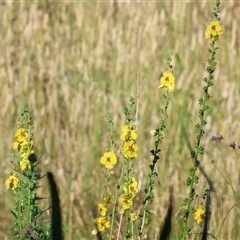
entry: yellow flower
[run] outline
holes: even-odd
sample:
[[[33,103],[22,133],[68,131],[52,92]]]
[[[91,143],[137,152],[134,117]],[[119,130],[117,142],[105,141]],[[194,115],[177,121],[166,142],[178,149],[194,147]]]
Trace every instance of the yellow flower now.
[[[110,227],[110,222],[104,217],[98,217],[100,218],[96,218],[94,221],[96,225],[98,231],[100,232],[105,230],[105,229]],[[94,232],[95,234],[95,231]]]
[[[12,142],[12,147],[15,151],[16,150],[19,148],[19,143],[14,139],[13,144]]]
[[[125,183],[125,187],[124,185],[123,190],[126,194],[130,194],[133,198],[135,196],[138,191],[138,184],[135,178],[133,177],[131,181],[129,182],[131,183]]]
[[[194,215],[194,219],[198,222],[196,223],[200,224],[204,221],[205,215],[205,208],[204,210],[203,206],[200,206],[195,210]]]
[[[33,142],[32,141],[28,142],[30,141],[26,141],[29,139],[24,139],[20,144],[20,150],[22,151],[26,149],[27,148],[32,148],[33,144]]]
[[[107,210],[107,209],[103,204],[99,203],[98,205],[98,209],[102,217],[103,215],[103,217],[106,216]]]
[[[22,135],[20,138],[21,142],[19,142],[15,137],[13,142],[12,144],[12,148],[16,150],[21,151],[26,148],[26,146],[30,143],[28,143],[27,139],[22,139]]]
[[[31,169],[31,165],[29,160],[24,159],[20,161],[19,164],[21,170],[23,171]]]
[[[21,127],[19,127],[16,132],[14,136],[16,141],[20,143],[21,143],[28,138],[29,134],[27,133],[26,129],[25,129]]]
[[[126,141],[132,140],[136,140],[137,138],[137,132],[135,127],[133,126],[128,125],[124,125],[123,127],[122,125],[122,132],[120,136],[121,140]]]
[[[123,144],[122,148],[122,152],[125,158],[129,159],[132,158],[136,158],[137,156],[137,152],[139,148],[137,144],[136,145],[135,141],[131,140],[132,141],[125,141]]]
[[[132,204],[133,204],[132,200],[133,199],[127,196],[123,195],[119,197],[119,202],[121,203],[124,210],[131,208]]]
[[[156,136],[157,135],[157,131],[155,130],[151,130],[150,133],[152,136]]]
[[[12,148],[19,151],[23,151],[31,146],[32,148],[33,144],[33,141],[27,141],[29,140],[28,137],[29,135],[25,129],[20,127],[16,132],[14,136],[14,139],[12,144]]]
[[[218,20],[213,20],[215,21],[211,21],[211,22],[207,27],[206,31],[205,32],[205,37],[206,39],[217,38],[223,35],[223,33],[222,28]]]
[[[166,87],[168,91],[168,92],[172,92],[174,90],[175,86],[175,79],[172,73],[170,72],[166,72],[168,71],[164,72],[162,77],[160,79],[160,83],[161,83],[158,88],[161,88]]]
[[[21,152],[20,156],[23,161],[29,161],[29,159],[28,159],[31,154],[35,152],[34,151],[33,149],[25,149],[21,150]]]
[[[112,151],[108,151],[110,152],[105,152],[103,156],[100,159],[100,163],[104,165],[106,165],[104,166],[108,169],[114,168],[113,167],[116,163],[117,162],[117,158],[116,154]]]
[[[131,213],[130,216],[131,220],[134,221],[138,218],[136,213]]]
[[[10,175],[8,179],[7,179],[5,183],[7,188],[7,189],[11,189],[13,190],[17,188],[19,181],[19,179],[16,174],[11,174],[13,175]]]

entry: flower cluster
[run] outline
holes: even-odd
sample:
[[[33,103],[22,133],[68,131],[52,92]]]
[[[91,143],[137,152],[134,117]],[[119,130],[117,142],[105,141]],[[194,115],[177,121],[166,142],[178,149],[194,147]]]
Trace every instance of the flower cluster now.
[[[95,235],[99,232],[101,232],[110,227],[110,222],[107,217],[107,206],[112,203],[111,198],[112,200],[112,196],[110,195],[104,198],[104,203],[100,203],[96,206],[98,206],[98,212],[99,212],[101,216],[97,218],[94,219],[94,223],[96,224],[96,228],[92,231],[92,234]]]
[[[129,160],[137,157],[137,152],[139,148],[137,144],[136,145],[137,133],[135,126],[130,125],[132,124],[127,124],[122,127],[122,132],[120,136],[121,140],[123,140],[122,151],[122,153],[125,158]]]
[[[22,172],[23,171],[28,170],[32,167],[31,166],[29,159],[29,156],[34,153],[33,146],[33,140],[32,142],[28,132],[25,128],[19,126],[14,136],[14,140],[12,144],[13,149],[14,149],[18,151],[20,155],[19,166]]]
[[[122,206],[122,208],[120,212],[122,212],[122,213],[126,210],[131,208],[133,204],[133,199],[136,195],[138,191],[138,184],[135,178],[133,177],[132,176],[131,180],[126,181],[123,187],[124,194],[119,197],[119,201]],[[132,218],[133,221],[134,219],[135,221],[136,215],[134,215],[135,217]]]
[[[173,91],[175,87],[175,78],[172,72],[168,71],[167,71],[165,72],[164,72],[162,77],[160,79],[160,83],[161,83],[158,88],[165,88],[163,87],[167,88],[168,92],[173,92]]]
[[[194,214],[194,218],[197,222],[198,224],[202,224],[204,220],[205,216],[205,212],[206,212],[203,206],[202,205],[200,206],[195,210]]]
[[[222,135],[218,136],[212,136],[211,141],[215,141],[219,143],[224,139]]]
[[[222,28],[218,20],[213,20],[215,21],[211,21],[211,22],[207,27],[207,28],[205,32],[205,37],[206,39],[210,39],[214,38],[217,39],[217,38],[222,36],[223,34]]]
[[[139,148],[136,142],[137,136],[138,138],[136,127],[130,123],[123,126],[122,127],[122,132],[120,136],[121,140],[123,141],[122,148],[122,153],[125,159],[129,161],[130,161],[138,156],[137,152]],[[123,186],[123,194],[118,197],[118,200],[122,208],[121,207],[120,213],[124,213],[125,210],[132,209],[133,203],[133,199],[137,193],[138,191],[138,184],[135,178],[128,175]],[[130,216],[133,222],[135,219],[136,221],[137,215],[132,212],[131,213],[132,215]]]
[[[30,136],[29,132],[24,128],[20,126],[18,126],[18,128],[15,133],[14,135],[14,139],[12,145],[13,149],[18,151],[19,152],[19,156],[18,165],[21,171],[23,172],[28,170],[31,169],[31,164],[29,160],[29,156],[34,153],[33,147],[33,143]],[[8,178],[5,183],[7,188],[13,190],[17,188],[20,180],[17,174],[18,173],[12,173]]]

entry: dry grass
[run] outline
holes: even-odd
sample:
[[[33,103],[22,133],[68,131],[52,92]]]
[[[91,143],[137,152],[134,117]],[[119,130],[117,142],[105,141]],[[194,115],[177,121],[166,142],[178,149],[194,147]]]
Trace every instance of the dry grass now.
[[[156,233],[165,213],[169,181],[173,182],[175,192],[176,216],[174,224],[179,225],[177,212],[186,194],[185,182],[190,161],[183,132],[186,128],[190,140],[194,143],[194,126],[197,120],[198,99],[201,94],[201,88],[207,56],[207,43],[204,39],[205,28],[211,18],[211,12],[214,2],[179,1],[149,2],[84,2],[80,3],[37,1],[31,3],[23,1],[9,2],[1,2],[0,13],[1,30],[0,81],[1,88],[0,101],[0,115],[1,119],[0,130],[2,138],[0,149],[0,162],[2,171],[0,189],[2,197],[0,201],[1,221],[0,237],[5,238],[9,234],[10,197],[5,188],[4,181],[9,171],[12,135],[16,126],[16,120],[23,102],[28,102],[33,112],[35,146],[37,154],[42,157],[42,171],[49,170],[55,173],[61,192],[66,233],[66,239],[91,239],[92,211],[103,179],[102,168],[98,165],[98,161],[107,144],[108,138],[106,114],[112,111],[118,131],[123,123],[122,107],[127,104],[129,95],[135,95],[138,90],[139,113],[138,118],[141,152],[140,157],[145,173],[149,160],[149,152],[151,142],[149,130],[158,127],[159,121],[161,92],[156,88],[159,76],[164,70],[166,56],[171,54],[177,81],[177,89],[172,95],[171,109],[166,138],[162,147],[162,159],[159,165],[159,179],[161,183],[156,190],[156,204],[152,208],[154,222],[151,226],[151,240]],[[212,135],[224,135],[223,151],[236,188],[239,187],[239,156],[234,155],[228,145],[232,140],[240,144],[239,111],[240,41],[240,30],[236,25],[240,21],[239,12],[240,6],[237,1],[233,2],[223,1],[221,19],[224,30],[224,37],[219,40],[220,50],[217,56],[218,66],[215,76],[215,85],[212,90],[213,95],[204,142],[207,154],[200,161],[213,180],[218,190],[218,197],[221,206],[220,210],[213,204],[211,229],[214,234],[234,202],[230,195],[229,188],[210,162],[214,158],[220,169],[222,167],[216,147],[210,140]],[[238,212],[233,209],[226,220],[220,239],[236,239],[240,234],[236,221],[239,217]],[[165,158],[169,148],[169,157]]]

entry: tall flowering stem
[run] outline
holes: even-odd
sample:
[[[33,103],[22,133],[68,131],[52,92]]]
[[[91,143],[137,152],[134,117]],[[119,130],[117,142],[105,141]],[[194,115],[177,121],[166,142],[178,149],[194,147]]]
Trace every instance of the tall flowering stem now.
[[[138,229],[139,229],[138,239],[141,239],[144,227],[149,221],[149,215],[150,213],[148,207],[149,203],[152,201],[154,197],[153,192],[154,187],[155,179],[158,175],[155,168],[157,163],[158,163],[160,150],[159,146],[161,141],[165,136],[164,132],[165,132],[167,118],[168,118],[167,112],[169,103],[170,101],[169,93],[168,92],[172,92],[174,90],[175,86],[175,79],[173,75],[172,67],[171,63],[171,59],[170,56],[167,60],[167,64],[168,66],[167,71],[164,72],[162,77],[160,79],[160,84],[159,88],[165,88],[167,89],[167,94],[163,96],[162,102],[163,106],[161,110],[162,116],[160,122],[160,127],[150,132],[154,137],[156,137],[154,149],[153,148],[150,152],[153,159],[151,164],[149,165],[150,171],[147,177],[148,179],[148,186],[145,190],[146,196],[143,201],[143,213],[139,215],[142,219],[141,218],[141,223]]]
[[[111,181],[112,174],[114,174],[113,169],[117,162],[117,157],[114,151],[115,145],[115,143],[113,139],[113,134],[115,131],[113,127],[114,123],[112,117],[109,113],[107,116],[107,120],[109,125],[108,129],[110,130],[110,148],[106,150],[106,151],[100,159],[100,163],[105,166],[106,169],[105,174],[105,181],[103,190],[102,195],[102,202],[98,203],[97,207],[98,209],[98,215],[101,215],[100,216],[94,219],[95,227],[95,228],[92,232],[93,235],[95,235],[99,232],[102,232],[109,228],[110,228],[110,236],[112,235],[113,229],[113,224],[115,217],[116,199],[114,203],[112,214],[108,213],[110,212],[110,207],[114,200],[114,196],[109,193],[109,189],[108,188]]]
[[[138,136],[137,129],[135,122],[136,106],[134,97],[130,97],[129,108],[125,107],[123,111],[126,118],[126,124],[122,126],[122,132],[120,136],[122,143],[122,153],[124,160],[122,170],[122,181],[120,186],[122,191],[118,199],[119,205],[121,208],[119,212],[122,220],[122,216],[126,216],[126,228],[124,232],[126,239],[131,239],[134,235],[134,229],[133,222],[137,219],[137,215],[134,211],[134,203],[135,197],[138,192],[138,183],[134,176],[133,165],[133,161],[137,158],[138,154],[139,147],[136,141]],[[121,224],[120,222],[118,231],[119,233]]]
[[[15,151],[11,161],[13,168],[9,178],[6,181],[7,189],[12,190],[15,198],[15,206],[11,213],[15,216],[15,221],[14,225],[15,235],[14,239],[30,239],[32,240],[37,239],[48,239],[50,236],[50,224],[41,225],[40,217],[44,212],[38,204],[41,198],[37,194],[37,190],[39,186],[38,182],[41,177],[39,172],[36,167],[39,163],[34,151],[32,136],[32,130],[31,115],[30,110],[27,104],[25,104],[22,110],[20,123],[15,133],[12,146]]]
[[[190,236],[191,231],[189,227],[189,217],[195,212],[193,206],[194,201],[196,194],[194,186],[198,183],[199,178],[196,174],[196,171],[199,165],[199,155],[202,155],[204,153],[204,149],[202,145],[201,146],[201,141],[204,135],[204,127],[207,123],[205,119],[206,119],[206,111],[210,108],[207,104],[212,95],[209,94],[209,90],[213,85],[213,74],[215,70],[216,66],[215,57],[218,49],[217,44],[218,39],[222,36],[223,32],[221,26],[219,22],[220,19],[218,15],[220,12],[220,2],[221,1],[217,0],[214,10],[214,15],[215,19],[208,25],[205,34],[205,38],[211,40],[210,47],[208,50],[210,54],[210,58],[207,61],[208,65],[206,70],[208,74],[203,80],[205,82],[205,86],[203,88],[203,97],[199,99],[199,107],[200,105],[199,114],[199,122],[195,125],[197,132],[195,144],[194,151],[191,152],[191,157],[193,160],[193,167],[189,171],[189,176],[186,183],[189,188],[189,193],[188,197],[184,199],[184,203],[185,209],[183,213],[183,234],[179,234],[179,239],[185,239]]]

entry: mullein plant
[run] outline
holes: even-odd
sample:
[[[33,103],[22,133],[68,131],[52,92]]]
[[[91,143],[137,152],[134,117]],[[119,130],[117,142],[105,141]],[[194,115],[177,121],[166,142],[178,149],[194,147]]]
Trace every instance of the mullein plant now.
[[[103,239],[112,239],[112,235],[122,240],[122,225],[126,226],[124,233],[126,239],[130,239],[133,235],[133,222],[137,219],[137,215],[134,211],[134,198],[138,191],[138,184],[134,175],[132,162],[137,156],[138,146],[136,142],[137,136],[137,130],[135,125],[133,116],[134,112],[135,102],[134,98],[131,98],[129,109],[124,107],[124,113],[126,117],[126,124],[122,126],[122,132],[120,135],[120,139],[122,140],[121,153],[123,160],[120,164],[120,176],[116,185],[116,192],[113,194],[109,192],[109,185],[111,181],[111,177],[115,174],[114,168],[118,160],[118,158],[114,150],[116,144],[113,139],[113,133],[114,133],[112,117],[109,115],[107,117],[111,134],[110,135],[110,146],[100,159],[100,163],[105,166],[106,170],[105,177],[105,182],[102,195],[102,201],[97,205],[99,216],[94,219],[95,227],[91,234],[95,235],[99,233],[103,236]],[[117,218],[119,222],[117,227],[116,224]]]
[[[111,182],[111,177],[114,173],[113,169],[117,162],[117,156],[114,150],[115,148],[115,143],[113,139],[113,133],[115,132],[113,127],[114,123],[113,122],[112,117],[109,113],[107,117],[110,133],[110,147],[106,149],[105,153],[103,155],[100,159],[100,163],[106,168],[105,175],[105,181],[102,194],[102,201],[98,203],[97,207],[98,211],[98,217],[94,219],[95,227],[93,231],[92,232],[93,235],[100,234],[110,228],[110,232],[107,233],[111,236],[113,231],[113,220],[115,216],[116,210],[115,211],[116,206],[114,196],[110,193],[109,192],[109,186]],[[111,213],[111,208],[113,209]]]
[[[160,121],[160,127],[150,131],[151,135],[155,137],[155,141],[154,148],[150,152],[152,158],[152,162],[149,166],[149,172],[147,178],[147,186],[145,189],[146,196],[143,201],[143,212],[139,215],[141,219],[141,222],[138,228],[139,231],[138,235],[138,239],[141,239],[142,233],[143,235],[144,226],[149,223],[149,216],[150,212],[149,208],[149,204],[154,198],[153,192],[155,180],[157,177],[156,166],[159,160],[159,156],[160,150],[159,146],[161,142],[165,136],[165,131],[167,119],[168,117],[167,112],[168,106],[170,102],[170,98],[169,93],[174,91],[175,87],[175,78],[173,74],[173,71],[171,63],[171,59],[172,58],[168,57],[167,62],[167,68],[160,79],[160,84],[158,88],[163,88],[167,90],[166,94],[163,95],[161,113],[162,115]]]
[[[220,19],[219,15],[220,11],[220,0],[216,0],[216,3],[214,9],[214,18],[207,27],[205,32],[205,36],[206,40],[210,40],[210,48],[208,49],[210,56],[207,62],[207,77],[203,78],[203,81],[205,84],[203,88],[203,96],[199,100],[199,122],[195,126],[197,133],[193,151],[191,151],[191,157],[193,161],[193,165],[189,171],[189,176],[186,182],[186,184],[189,189],[189,193],[188,197],[184,199],[184,204],[183,202],[184,210],[182,220],[183,232],[179,235],[179,239],[186,239],[190,237],[192,232],[189,225],[189,221],[192,216],[200,226],[201,226],[205,218],[206,210],[202,202],[196,207],[194,207],[195,202],[197,193],[196,195],[195,185],[199,183],[199,178],[197,174],[198,167],[202,173],[201,166],[199,160],[200,155],[204,154],[204,148],[201,143],[201,141],[204,135],[204,126],[207,124],[206,119],[206,115],[208,108],[209,110],[208,102],[212,97],[209,93],[209,89],[214,85],[213,80],[214,77],[213,74],[216,68],[217,63],[216,63],[215,59],[218,48],[217,43],[219,39],[223,34],[222,28],[220,24]]]
[[[50,224],[48,223],[41,224],[41,218],[44,212],[39,205],[40,198],[37,194],[37,190],[39,186],[38,182],[41,177],[40,173],[37,169],[38,159],[34,151],[33,137],[32,130],[33,129],[30,110],[27,104],[25,104],[22,109],[20,121],[14,136],[12,146],[14,152],[11,159],[12,169],[8,178],[5,183],[7,188],[14,195],[14,206],[12,210],[12,213],[14,217],[14,231],[13,238],[21,240],[29,239],[33,240],[42,239],[49,239],[51,233],[50,228]]]
[[[164,88],[167,90],[167,94],[163,96],[162,117],[160,123],[160,127],[150,132],[156,139],[154,148],[151,152],[152,158],[152,162],[149,166],[149,173],[147,177],[148,185],[145,190],[146,196],[143,200],[143,208],[142,213],[136,211],[135,204],[136,195],[138,194],[139,190],[138,182],[135,175],[134,166],[138,155],[139,147],[137,143],[138,133],[136,123],[136,106],[135,99],[131,96],[129,106],[123,109],[126,121],[121,130],[120,138],[122,142],[121,147],[121,154],[117,156],[114,149],[115,149],[116,145],[113,139],[113,132],[114,134],[112,117],[108,115],[108,120],[110,132],[110,145],[109,147],[100,159],[100,163],[105,166],[106,170],[105,176],[105,182],[102,195],[102,201],[97,204],[98,213],[98,217],[94,219],[95,227],[92,233],[93,235],[100,234],[103,239],[112,239],[113,236],[117,239],[141,239],[144,228],[149,222],[150,213],[149,204],[154,197],[153,194],[154,183],[157,175],[156,170],[156,165],[159,159],[159,143],[165,136],[164,132],[166,125],[166,119],[168,118],[167,111],[170,99],[168,94],[174,90],[175,86],[175,80],[172,69],[171,58],[168,58],[168,67],[161,78],[159,88]],[[114,176],[117,163],[119,167],[119,176],[115,193],[110,193],[109,186],[112,176]]]
[[[122,143],[122,156],[124,160],[122,170],[123,173],[122,178],[122,189],[119,196],[118,203],[120,207],[120,224],[125,215],[126,228],[124,237],[127,239],[133,239],[135,234],[134,230],[134,223],[137,219],[137,214],[135,210],[135,205],[134,203],[135,197],[138,192],[138,182],[136,181],[134,167],[134,161],[136,161],[138,154],[139,147],[137,143],[137,139],[138,135],[137,131],[137,127],[135,123],[135,118],[136,108],[135,99],[131,97],[130,102],[129,109],[124,107],[124,112],[126,120],[126,124],[122,128],[122,132],[120,136]]]

